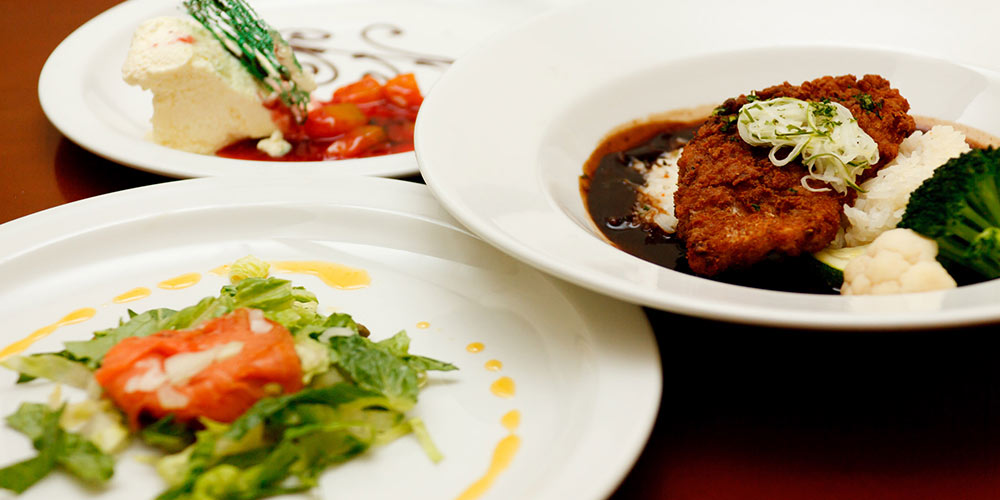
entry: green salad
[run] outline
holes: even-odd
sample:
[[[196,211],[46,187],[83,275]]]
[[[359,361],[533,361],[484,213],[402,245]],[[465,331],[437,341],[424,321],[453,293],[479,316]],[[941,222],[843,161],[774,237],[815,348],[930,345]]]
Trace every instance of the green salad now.
[[[456,370],[452,364],[409,353],[410,340],[404,330],[379,342],[369,339],[367,329],[345,314],[322,315],[315,294],[286,280],[268,277],[267,264],[252,257],[239,260],[231,268],[232,283],[218,293],[182,310],[156,309],[130,314],[116,327],[96,332],[91,340],[66,342],[61,352],[9,357],[0,363],[20,374],[18,384],[44,377],[59,384],[48,403],[25,403],[5,420],[9,426],[29,438],[38,456],[0,468],[0,487],[20,494],[56,468],[98,488],[112,478],[116,455],[134,438],[163,452],[154,465],[167,486],[157,499],[252,499],[313,489],[325,469],[406,434],[413,434],[432,461],[442,459],[421,421],[405,414],[415,406],[427,372]],[[77,403],[63,403],[58,388],[64,384],[86,390],[89,398]],[[271,361],[281,349],[292,349],[298,364],[290,373]],[[245,401],[249,394],[257,394],[235,418],[209,418],[232,409],[226,401]],[[280,342],[254,352],[258,342]],[[258,380],[264,372],[277,373],[271,381]],[[219,384],[232,378],[239,379],[227,388]],[[238,325],[244,329],[233,334],[229,325]],[[218,337],[218,345],[203,347]]]

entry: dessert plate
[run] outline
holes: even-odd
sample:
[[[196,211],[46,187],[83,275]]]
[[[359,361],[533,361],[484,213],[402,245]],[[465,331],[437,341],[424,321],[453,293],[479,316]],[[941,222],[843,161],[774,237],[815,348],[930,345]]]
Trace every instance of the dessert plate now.
[[[773,1],[738,15],[722,15],[732,7],[725,1],[652,3],[639,0],[578,4],[543,16],[464,56],[436,85],[418,117],[415,146],[424,180],[447,210],[473,232],[507,253],[538,268],[578,284],[624,300],[676,312],[730,321],[803,328],[865,329],[926,328],[1000,320],[1000,280],[944,292],[886,297],[841,297],[777,292],[720,283],[663,268],[621,251],[606,241],[587,213],[578,185],[584,163],[605,136],[620,126],[671,110],[718,105],[728,97],[787,81],[796,84],[825,75],[881,73],[910,101],[912,113],[961,123],[995,135],[1000,134],[1000,77],[986,66],[998,64],[990,48],[1000,42],[1000,33],[987,21],[1000,10],[995,3],[958,1],[939,8],[917,9],[903,2],[851,2],[834,10],[792,2]],[[906,22],[869,30],[855,21],[858,11],[872,18],[890,18],[906,12]],[[961,41],[915,34],[953,28]],[[503,95],[504,99],[482,100],[483,95]],[[516,70],[520,78],[497,79]]]
[[[502,254],[458,226],[421,185],[389,179],[351,177],[332,185],[314,177],[270,180],[265,187],[253,179],[217,178],[186,180],[100,196],[34,214],[0,226],[0,317],[5,326],[1,345],[7,345],[78,310],[92,308],[93,317],[81,323],[62,326],[30,347],[28,353],[59,351],[64,341],[90,338],[93,331],[116,325],[128,309],[179,308],[216,293],[226,280],[217,267],[249,254],[270,261],[328,261],[368,271],[370,286],[337,290],[313,275],[272,272],[316,293],[321,308],[349,313],[379,340],[405,329],[412,339],[412,351],[457,364],[459,372],[432,373],[413,414],[422,418],[445,459],[431,464],[411,435],[327,471],[316,493],[322,498],[478,498],[601,499],[610,494],[631,467],[648,437],[659,405],[661,375],[657,346],[641,308],[551,278]],[[136,459],[152,452],[135,444],[118,462],[115,476],[106,489],[87,489],[62,474],[52,474],[20,498],[152,498],[163,484],[150,466]],[[54,384],[36,382],[15,386],[15,373],[3,369],[0,373],[0,415],[10,415],[22,401],[46,402]],[[4,466],[32,455],[31,443],[6,426],[0,430]],[[126,303],[123,293],[144,286],[149,296]],[[511,459],[508,466],[494,458],[494,452]],[[187,289],[171,278],[187,276]],[[466,490],[485,477],[482,490]],[[505,376],[503,390],[490,389]],[[503,418],[516,410],[521,419]]]
[[[159,16],[186,16],[180,1],[129,0],[101,14],[74,31],[52,52],[39,77],[39,96],[44,113],[65,136],[96,154],[137,169],[180,178],[224,175],[323,174],[328,173],[400,177],[415,174],[418,169],[412,152],[377,157],[326,162],[269,162],[228,159],[179,151],[154,144],[146,138],[151,129],[152,93],[125,84],[120,73],[134,29],[144,20]],[[491,34],[566,0],[475,0],[464,2],[441,0],[255,0],[251,3],[260,15],[283,34],[296,49],[305,67],[313,69],[319,86],[314,95],[327,100],[334,89],[355,81],[367,73],[385,77],[413,71],[424,94],[459,55]]]

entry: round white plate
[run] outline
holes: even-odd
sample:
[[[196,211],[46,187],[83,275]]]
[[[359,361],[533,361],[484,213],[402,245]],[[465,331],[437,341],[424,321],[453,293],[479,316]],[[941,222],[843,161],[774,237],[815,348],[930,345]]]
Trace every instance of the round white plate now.
[[[677,312],[731,321],[805,328],[921,328],[1000,320],[1000,280],[946,292],[887,297],[842,297],[775,292],[718,283],[668,270],[620,251],[605,240],[586,212],[578,187],[583,164],[602,139],[616,127],[663,111],[717,104],[731,96],[787,81],[798,83],[825,75],[878,73],[886,76],[909,100],[914,114],[952,120],[1000,135],[1000,80],[995,72],[975,67],[999,64],[994,51],[1000,37],[992,21],[1000,11],[1000,3],[959,1],[918,7],[904,1],[848,2],[831,9],[827,4],[773,1],[732,13],[732,3],[722,0],[691,2],[653,2],[628,0],[584,4],[549,13],[466,55],[436,84],[417,119],[416,152],[425,181],[449,212],[479,236],[518,259],[570,281],[625,300]],[[877,27],[857,22],[861,12],[866,19],[900,19],[899,23],[879,22]],[[513,80],[496,77],[516,70],[521,76]]]
[[[92,331],[115,325],[128,308],[139,311],[157,307],[179,308],[218,292],[225,278],[209,271],[250,253],[266,260],[315,260],[335,262],[369,271],[371,286],[356,290],[336,290],[309,275],[274,273],[317,293],[321,308],[347,312],[381,339],[405,328],[412,338],[412,352],[456,363],[461,371],[433,374],[413,414],[422,417],[445,459],[435,466],[410,435],[326,472],[319,491],[321,498],[455,498],[488,470],[494,450],[508,433],[500,418],[512,409],[520,411],[519,450],[482,499],[543,498],[601,499],[611,492],[633,464],[647,439],[659,405],[661,374],[655,339],[641,309],[552,278],[504,255],[457,226],[421,185],[388,179],[358,177],[329,182],[310,177],[295,180],[272,179],[265,188],[251,179],[210,178],[175,182],[106,195],[47,210],[0,226],[0,317],[3,346],[84,307],[96,308],[97,315],[84,323],[63,327],[32,346],[29,352],[59,351],[65,340],[90,338]],[[151,498],[162,484],[150,467],[134,459],[147,450],[136,449],[118,461],[115,477],[105,491],[87,491],[63,474],[52,474],[20,498]],[[10,415],[22,401],[45,401],[53,386],[38,382],[15,387],[13,373],[3,369],[0,378],[0,415]],[[4,465],[33,455],[29,441],[5,426],[0,431]],[[161,281],[191,272],[201,273],[203,279],[190,289],[166,290],[156,287]],[[492,394],[490,385],[503,375],[513,379],[517,391],[510,400]],[[116,305],[111,298],[139,286],[151,288],[152,295],[139,301]],[[503,363],[498,373],[484,367],[491,358]],[[478,354],[466,350],[475,341],[485,346]]]
[[[152,93],[125,84],[120,73],[134,29],[144,20],[159,16],[185,16],[180,1],[129,0],[101,14],[74,31],[52,52],[39,77],[39,96],[43,110],[53,124],[70,139],[94,153],[131,167],[173,177],[279,174],[311,175],[325,173],[404,177],[418,172],[413,153],[329,162],[271,162],[228,159],[173,150],[147,141],[152,113]],[[256,11],[295,45],[304,65],[317,69],[316,78],[321,85],[313,95],[328,99],[334,89],[355,81],[368,72],[391,77],[398,73],[414,72],[424,93],[455,58],[491,34],[566,0],[469,0],[252,0]]]

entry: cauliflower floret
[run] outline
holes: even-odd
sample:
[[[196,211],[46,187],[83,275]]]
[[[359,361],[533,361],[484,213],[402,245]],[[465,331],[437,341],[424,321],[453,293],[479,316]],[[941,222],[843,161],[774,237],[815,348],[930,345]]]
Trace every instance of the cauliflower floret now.
[[[955,281],[935,258],[938,252],[937,243],[909,229],[897,228],[882,233],[868,248],[865,253],[851,260],[844,269],[844,282],[840,292],[844,295],[877,295],[918,292],[953,288],[957,286]]]

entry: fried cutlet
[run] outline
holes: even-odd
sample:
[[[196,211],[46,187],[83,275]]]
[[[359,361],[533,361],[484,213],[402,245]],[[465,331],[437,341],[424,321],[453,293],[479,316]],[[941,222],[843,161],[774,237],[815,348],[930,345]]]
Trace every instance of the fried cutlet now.
[[[808,173],[806,167],[796,161],[782,167],[774,166],[768,158],[769,147],[752,147],[739,137],[735,120],[736,113],[747,100],[746,94],[725,102],[685,147],[679,162],[679,188],[674,197],[678,236],[685,242],[688,265],[695,273],[712,276],[731,268],[744,268],[777,253],[792,256],[821,250],[833,240],[839,228],[843,204],[852,201],[854,193],[841,194],[834,191],[816,192],[804,189],[800,179]],[[868,74],[860,80],[851,75],[836,77],[827,76],[795,86],[786,82],[754,93],[761,101],[777,97],[790,97],[808,101],[831,100],[848,108],[864,131],[878,143],[879,162],[867,170],[858,182],[875,174],[880,167],[896,157],[900,142],[915,130],[914,119],[907,114],[910,105],[883,77]]]

